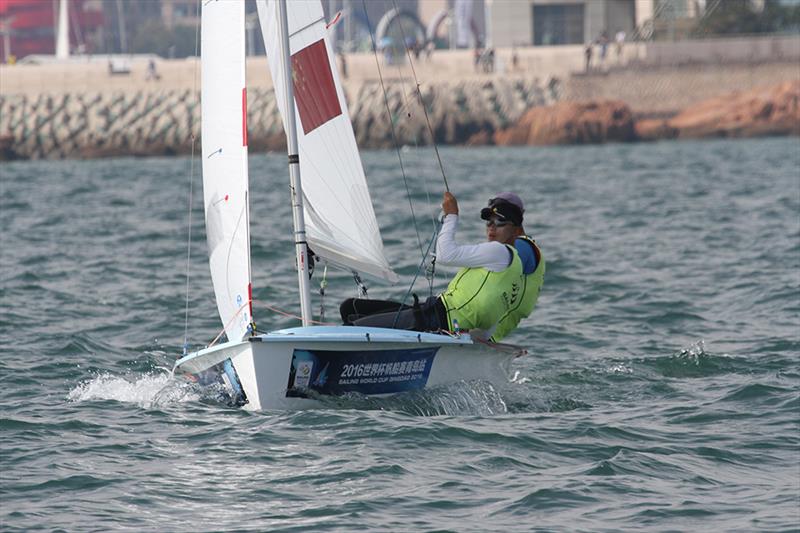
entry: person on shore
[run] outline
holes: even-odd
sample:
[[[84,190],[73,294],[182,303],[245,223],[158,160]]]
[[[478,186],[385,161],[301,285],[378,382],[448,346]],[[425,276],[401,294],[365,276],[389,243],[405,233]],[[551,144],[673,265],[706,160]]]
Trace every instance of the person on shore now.
[[[615,36],[616,48],[617,62],[621,64],[622,58],[623,48],[626,37],[626,33],[622,30],[618,30]]]
[[[590,73],[591,63],[593,52],[592,43],[590,42],[586,44],[584,51],[585,61],[585,72]]]
[[[472,336],[497,342],[514,330],[521,319],[533,312],[543,282],[545,263],[540,250],[533,240],[526,235],[522,225],[524,206],[518,195],[507,192],[493,197],[479,215],[486,221],[487,242],[474,245],[459,245],[454,241],[459,217],[458,202],[452,194],[445,193],[442,205],[445,217],[437,242],[437,263],[462,267],[442,294],[428,298],[423,304],[416,301],[412,307],[397,302],[359,299],[346,299],[339,308],[344,324],[423,331],[454,331],[469,330]]]
[[[485,53],[484,72],[489,73],[493,73],[495,69],[495,53],[494,48],[488,48]]]
[[[343,81],[348,78],[348,66],[345,54],[344,52],[339,54],[340,64],[340,70]]]
[[[605,64],[605,61],[609,44],[609,40],[607,32],[604,29],[598,39],[598,43],[600,47],[600,62],[601,66]]]
[[[145,78],[146,82],[151,80],[156,81],[160,80],[161,76],[157,71],[155,60],[151,58],[148,62]]]
[[[554,76],[549,79],[547,86],[550,96],[550,97],[554,102],[559,100],[559,96],[560,88],[561,84],[560,79]]]

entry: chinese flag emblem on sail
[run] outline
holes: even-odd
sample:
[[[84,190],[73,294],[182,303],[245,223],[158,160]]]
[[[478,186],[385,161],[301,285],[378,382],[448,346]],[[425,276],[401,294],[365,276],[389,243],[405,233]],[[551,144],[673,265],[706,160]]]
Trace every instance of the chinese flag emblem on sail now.
[[[324,40],[320,40],[291,55],[293,75],[293,82],[294,94],[303,130],[306,135],[321,125],[342,113],[332,74]]]

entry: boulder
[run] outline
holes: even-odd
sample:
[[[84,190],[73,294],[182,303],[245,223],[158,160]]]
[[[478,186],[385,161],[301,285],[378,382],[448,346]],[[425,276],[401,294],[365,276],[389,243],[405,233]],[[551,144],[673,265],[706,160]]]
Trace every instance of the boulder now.
[[[670,126],[668,120],[660,119],[638,119],[634,126],[635,135],[637,140],[646,141],[654,141],[664,139],[672,139],[676,137],[678,133],[676,129]]]
[[[465,141],[464,146],[480,146],[491,145],[493,144],[493,140],[491,132],[484,130],[478,132],[473,134]]]
[[[14,138],[10,135],[0,135],[0,161],[9,161],[19,159],[22,157],[15,151],[14,146]]]
[[[573,144],[592,144],[610,142],[627,142],[636,140],[633,115],[629,107],[621,101],[598,101],[596,102],[561,102],[551,106],[532,108],[512,127],[495,133],[494,140],[496,145],[550,145]]]
[[[800,135],[800,80],[783,82],[779,85],[743,92],[738,92],[709,99],[687,108],[669,121],[668,126],[676,130],[679,138],[734,137],[754,137],[772,135]]]

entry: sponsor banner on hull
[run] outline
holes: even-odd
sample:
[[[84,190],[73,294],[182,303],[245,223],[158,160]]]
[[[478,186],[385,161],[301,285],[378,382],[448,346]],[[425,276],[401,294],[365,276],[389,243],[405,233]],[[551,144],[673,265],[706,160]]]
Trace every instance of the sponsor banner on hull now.
[[[424,388],[438,347],[429,347],[416,349],[357,351],[303,350],[294,349],[287,387],[287,397],[304,397],[310,392],[326,395],[339,395],[350,392],[365,394],[381,394],[401,392]]]

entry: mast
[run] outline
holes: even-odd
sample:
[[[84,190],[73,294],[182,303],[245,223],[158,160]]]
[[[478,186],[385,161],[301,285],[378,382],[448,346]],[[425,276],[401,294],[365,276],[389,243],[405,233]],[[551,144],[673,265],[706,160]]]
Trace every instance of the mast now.
[[[58,14],[58,23],[56,35],[56,39],[55,56],[59,59],[65,59],[69,57],[69,33],[68,10],[68,4],[67,0],[60,0]]]
[[[279,0],[278,5],[279,22],[281,30],[281,59],[283,63],[285,75],[283,79],[287,103],[286,120],[287,146],[295,241],[302,321],[303,326],[309,326],[311,322],[311,305],[309,279],[308,250],[306,236],[298,148],[295,114],[295,107],[292,77],[292,70],[289,41],[286,0]]]

